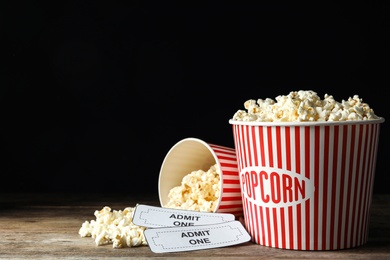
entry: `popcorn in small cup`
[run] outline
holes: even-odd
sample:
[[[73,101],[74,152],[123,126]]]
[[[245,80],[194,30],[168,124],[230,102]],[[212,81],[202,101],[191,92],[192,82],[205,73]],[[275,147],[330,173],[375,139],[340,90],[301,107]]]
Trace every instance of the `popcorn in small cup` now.
[[[160,203],[162,207],[207,212],[230,213],[238,217],[242,216],[242,203],[240,186],[238,172],[236,154],[233,148],[212,144],[196,138],[186,138],[175,144],[168,152],[162,164],[159,177],[158,187]]]

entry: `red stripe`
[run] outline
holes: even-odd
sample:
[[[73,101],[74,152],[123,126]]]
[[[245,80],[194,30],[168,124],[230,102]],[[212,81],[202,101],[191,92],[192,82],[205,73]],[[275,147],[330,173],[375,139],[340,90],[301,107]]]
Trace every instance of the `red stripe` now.
[[[329,172],[329,126],[325,126],[324,131],[324,158],[323,163],[324,167],[323,171],[324,175],[323,184],[323,206],[322,211],[323,209],[322,222],[322,243],[323,247],[326,246],[327,238],[327,221],[329,221],[327,217],[328,195],[328,182],[329,176],[328,178]]]
[[[209,142],[210,147],[211,147],[216,150],[220,151],[227,154],[235,154],[235,150],[234,148],[226,147],[214,144],[210,144]]]
[[[276,140],[277,154],[278,164],[278,168],[281,169],[282,167],[282,156],[281,139],[280,126],[277,126],[276,129]]]
[[[293,212],[293,208],[294,207],[290,206],[288,208],[288,215],[289,223],[288,221],[289,227],[289,236],[290,248],[293,249],[294,247],[294,233],[293,224],[294,226],[293,218],[294,220]]]
[[[260,149],[262,164],[262,166],[265,166],[265,158],[264,137],[265,139],[264,134],[264,127],[259,127],[259,137]]]
[[[221,201],[240,201],[241,199],[241,197],[233,197],[223,196],[221,199]]]
[[[258,129],[257,127],[253,129],[252,134],[252,140],[253,140],[252,142],[253,148],[252,152],[254,156],[254,165],[252,166],[258,166],[259,164],[258,160],[257,147],[257,142],[256,129]]]
[[[247,127],[246,130],[246,137],[247,135],[246,142],[246,146],[249,151],[248,150],[247,158],[246,158],[248,162],[248,165],[251,166],[253,165],[251,153],[250,146],[251,146],[251,142],[249,136],[250,136],[250,132],[249,134],[251,128],[249,127]]]
[[[328,249],[333,250],[334,248],[334,233],[335,227],[334,223],[337,216],[335,216],[335,209],[336,201],[335,203],[336,191],[336,187],[337,169],[338,163],[337,165],[338,156],[339,130],[339,126],[335,125],[337,126],[334,126],[334,139],[333,156],[332,160],[333,164],[332,171],[332,187],[331,210],[330,217],[331,215],[330,231],[330,248]]]
[[[314,224],[313,237],[314,245],[313,249],[318,251],[319,223],[319,188],[320,182],[319,184],[320,151],[320,139],[321,127],[317,126],[314,129],[315,133],[314,140],[314,160],[315,164],[314,169],[314,216],[313,220]]]
[[[300,129],[297,125],[295,128],[295,147],[296,163],[296,173],[300,174],[301,173],[300,166],[300,137],[299,133],[300,133],[299,129]]]
[[[240,204],[231,204],[227,205],[221,205],[217,208],[221,210],[223,209],[238,208],[236,207],[240,206]]]
[[[217,155],[220,160],[222,159],[224,160],[228,160],[234,162],[236,161],[236,156],[232,157],[224,156],[220,153],[216,152]]]
[[[309,127],[305,127],[305,156],[305,177],[309,179],[310,179],[310,171],[311,173],[310,166],[311,151],[310,148],[310,132],[311,128]],[[305,201],[305,222],[304,220],[305,226],[305,240],[306,244],[305,245],[305,249],[310,249],[310,239],[311,241],[310,234],[310,229],[311,231],[310,224],[311,220],[310,211],[310,200],[312,199],[309,199]]]
[[[272,131],[272,127],[267,127],[268,145],[269,162],[269,166],[272,167],[274,167],[273,152],[273,147],[272,142],[273,144]]]
[[[241,138],[242,152],[242,159],[243,167],[245,168],[249,166],[247,163],[247,160],[244,158],[247,158],[248,155],[245,153],[247,153],[244,145],[245,145],[244,131],[247,129],[247,126],[241,126],[242,130],[240,138]]]
[[[296,220],[297,228],[297,248],[295,249],[302,250],[302,227],[301,210],[301,204],[299,204],[296,206],[297,212]]]
[[[273,218],[274,224],[274,231],[273,229],[274,237],[274,245],[275,247],[279,247],[278,238],[278,221],[277,212],[276,208],[273,208],[272,211]]]
[[[223,174],[226,175],[233,176],[237,176],[238,178],[238,175],[237,171],[233,171],[223,170]]]
[[[237,180],[223,179],[223,183],[226,184],[239,184],[240,183],[238,179]]]
[[[241,188],[223,188],[223,192],[226,193],[224,192],[231,193],[241,192]]]
[[[286,169],[290,171],[291,171],[291,140],[290,131],[290,127],[285,127],[285,134],[286,138],[285,140],[285,144],[284,144],[286,148]]]

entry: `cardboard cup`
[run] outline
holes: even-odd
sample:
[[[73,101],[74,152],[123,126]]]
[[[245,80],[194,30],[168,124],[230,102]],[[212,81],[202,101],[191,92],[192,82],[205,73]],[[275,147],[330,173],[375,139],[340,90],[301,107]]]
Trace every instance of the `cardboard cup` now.
[[[202,140],[195,138],[187,138],[178,142],[169,150],[163,162],[160,172],[158,184],[159,198],[161,206],[166,205],[169,200],[168,195],[170,190],[175,187],[180,185],[184,176],[194,171],[200,170],[207,171],[213,164],[218,164],[221,172],[220,185],[220,197],[218,201],[217,206],[214,212],[223,213],[230,213],[238,217],[243,215],[242,208],[242,201],[238,174],[237,161],[235,150],[231,148],[208,143]]]
[[[245,225],[255,243],[271,247],[298,250],[332,250],[350,248],[366,244],[368,236],[369,219],[380,126],[384,119],[380,118],[373,120],[337,122],[305,122],[289,123],[261,122],[245,122],[229,121],[232,127],[237,156],[242,194]]]

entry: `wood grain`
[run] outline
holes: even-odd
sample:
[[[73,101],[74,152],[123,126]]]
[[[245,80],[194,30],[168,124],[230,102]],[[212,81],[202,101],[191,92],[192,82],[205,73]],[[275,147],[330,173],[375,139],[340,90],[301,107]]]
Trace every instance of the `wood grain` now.
[[[196,251],[158,254],[152,252],[148,246],[114,249],[111,244],[97,247],[91,237],[80,237],[78,231],[85,220],[89,221],[96,218],[93,214],[95,210],[99,210],[105,206],[109,206],[116,210],[121,210],[127,207],[134,207],[138,203],[159,206],[158,198],[150,195],[128,196],[121,194],[8,194],[0,194],[0,259],[102,259],[135,258],[140,259],[153,257],[168,258],[188,258],[192,259],[203,258],[221,259],[230,258],[238,259],[242,258],[249,259],[340,259],[390,259],[390,194],[382,195],[374,195],[373,200],[368,243],[360,247],[350,249],[331,251],[300,251],[279,249],[262,246],[250,242],[234,246]]]

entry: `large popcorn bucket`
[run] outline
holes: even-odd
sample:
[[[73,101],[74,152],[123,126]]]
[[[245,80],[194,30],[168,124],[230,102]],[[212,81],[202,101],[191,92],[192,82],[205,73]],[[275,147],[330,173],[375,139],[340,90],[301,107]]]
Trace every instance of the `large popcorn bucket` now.
[[[230,213],[238,217],[243,215],[242,203],[240,185],[238,173],[236,153],[234,149],[214,144],[206,143],[205,141],[195,138],[186,138],[175,144],[168,152],[163,162],[160,172],[158,184],[159,198],[161,206],[165,206],[169,200],[168,195],[171,189],[180,185],[184,176],[194,171],[202,170],[206,172],[212,165],[217,164],[220,171],[220,180],[219,185],[220,195],[214,212],[223,213]]]
[[[242,194],[245,225],[255,243],[271,247],[298,250],[333,250],[351,248],[367,243],[371,203],[380,126],[384,119],[380,118],[373,120],[334,122],[292,122],[286,123],[264,122],[241,122],[231,120],[239,170]]]

